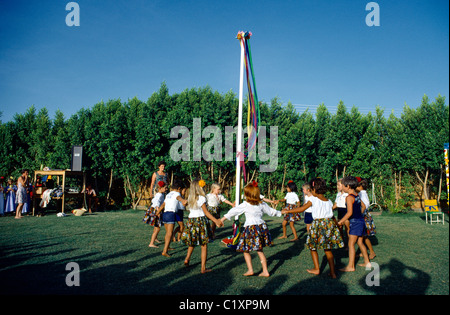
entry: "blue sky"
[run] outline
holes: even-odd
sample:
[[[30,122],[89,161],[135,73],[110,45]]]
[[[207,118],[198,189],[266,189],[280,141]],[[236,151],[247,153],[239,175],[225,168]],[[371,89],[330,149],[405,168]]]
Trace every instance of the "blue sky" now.
[[[301,112],[307,103],[313,113],[315,105],[324,103],[332,113],[341,99],[349,110],[354,104],[362,113],[373,112],[376,105],[399,116],[405,103],[416,109],[425,93],[433,100],[440,94],[446,97],[448,105],[449,85],[449,1],[434,0],[428,1],[376,1],[380,8],[380,26],[368,27],[365,22],[367,0],[267,1],[261,0],[219,1],[89,0],[76,0],[80,8],[80,26],[66,26],[66,0],[39,1],[35,0],[1,0],[0,5],[0,109],[3,113],[0,119],[4,122],[11,120],[15,113],[23,113],[33,104],[38,110],[46,106],[52,118],[59,108],[67,118],[82,108],[90,108],[100,101],[120,98],[123,102],[136,96],[145,102],[165,80],[171,94],[208,85],[223,94],[231,90],[238,95],[240,46],[235,36],[239,30],[252,31],[251,43],[257,91],[260,100],[268,102],[276,96],[284,105],[290,100]]]

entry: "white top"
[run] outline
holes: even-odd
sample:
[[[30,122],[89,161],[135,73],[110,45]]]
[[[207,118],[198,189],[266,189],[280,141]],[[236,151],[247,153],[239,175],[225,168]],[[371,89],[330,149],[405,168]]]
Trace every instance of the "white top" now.
[[[212,193],[210,193],[206,195],[206,199],[207,205],[213,207],[217,207],[220,203],[225,201],[227,199],[221,194],[217,195]]]
[[[346,198],[348,195],[348,193],[340,192],[339,191],[336,197],[335,202],[338,208],[346,208]]]
[[[278,211],[270,207],[264,202],[257,205],[253,205],[245,201],[238,206],[229,210],[227,214],[223,216],[229,220],[234,216],[238,216],[245,213],[246,221],[245,219],[244,227],[254,225],[258,225],[266,222],[262,219],[263,214],[267,214],[270,216],[274,216],[281,217],[281,211]]]
[[[176,198],[181,195],[180,193],[175,191],[170,191],[166,196],[164,201],[165,205],[164,211],[167,212],[176,212],[179,208],[179,202]]]
[[[293,192],[288,192],[285,197],[286,201],[286,204],[297,205],[295,204],[300,201],[299,200],[297,193]]]
[[[365,190],[361,190],[363,191],[360,191],[358,195],[359,195],[361,200],[365,205],[367,210],[369,208],[370,204],[369,198],[367,192]]]
[[[304,195],[304,204],[306,204],[309,200],[310,202],[310,198],[313,196]],[[312,213],[312,209],[310,206],[308,209],[303,212],[309,213]]]
[[[190,209],[189,218],[195,218],[205,216],[204,212],[202,208],[202,205],[206,203],[206,198],[203,196],[198,196],[198,199],[196,204],[194,208],[188,208],[189,211]]]
[[[309,201],[312,203],[311,210],[312,208],[312,215],[313,219],[318,219],[329,218],[333,217],[333,204],[330,200],[324,201],[323,201],[318,198],[314,196],[311,196]]]
[[[151,207],[156,208],[160,207],[164,201],[164,195],[161,193],[156,193],[154,197],[152,199]]]

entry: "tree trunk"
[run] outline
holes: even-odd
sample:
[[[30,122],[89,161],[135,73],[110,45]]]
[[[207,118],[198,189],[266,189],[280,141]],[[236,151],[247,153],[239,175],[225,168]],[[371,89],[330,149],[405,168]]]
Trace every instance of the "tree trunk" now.
[[[427,184],[429,172],[428,168],[427,167],[424,180],[422,180],[420,176],[416,170],[415,173],[420,182],[421,182],[422,186],[422,196],[426,199],[424,200],[428,200],[429,198],[427,187]]]

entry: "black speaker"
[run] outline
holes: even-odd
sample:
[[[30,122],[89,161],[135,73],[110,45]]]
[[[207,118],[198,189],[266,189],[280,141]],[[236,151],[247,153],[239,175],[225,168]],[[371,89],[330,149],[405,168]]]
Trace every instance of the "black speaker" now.
[[[72,151],[71,170],[74,171],[82,171],[82,163],[83,147],[81,146],[72,146]]]

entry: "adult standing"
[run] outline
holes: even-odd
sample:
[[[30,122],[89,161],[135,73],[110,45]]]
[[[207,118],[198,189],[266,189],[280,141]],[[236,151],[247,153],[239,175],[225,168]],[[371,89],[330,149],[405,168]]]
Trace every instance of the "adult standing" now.
[[[165,170],[166,163],[164,161],[160,161],[158,165],[158,171],[154,172],[152,176],[151,184],[150,189],[150,196],[151,198],[154,196],[156,187],[155,183],[159,183],[157,182],[162,181],[167,185],[168,185],[168,176]]]
[[[27,169],[23,169],[25,170],[22,170],[22,175],[18,178],[17,185],[17,190],[15,203],[17,204],[16,213],[15,219],[19,219],[23,217],[21,213],[24,205],[28,200],[27,196],[28,178],[29,171]]]

